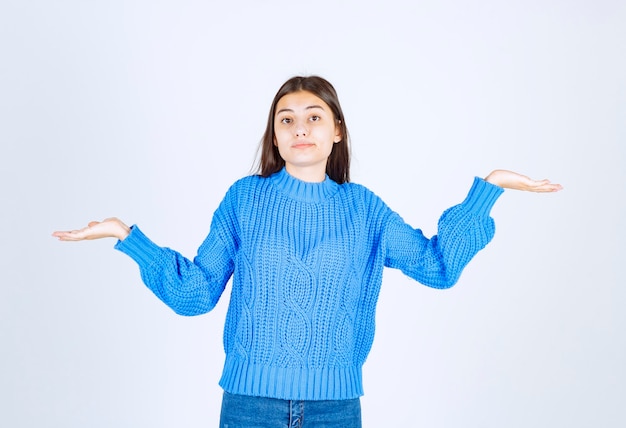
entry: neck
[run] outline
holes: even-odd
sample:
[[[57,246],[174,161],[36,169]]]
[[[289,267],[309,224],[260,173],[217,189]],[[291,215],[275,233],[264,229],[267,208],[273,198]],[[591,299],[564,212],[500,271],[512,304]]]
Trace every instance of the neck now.
[[[286,164],[285,167],[288,173],[293,177],[305,182],[318,183],[323,182],[326,177],[325,168],[325,164],[319,165],[315,165],[303,167],[295,166],[290,164]]]

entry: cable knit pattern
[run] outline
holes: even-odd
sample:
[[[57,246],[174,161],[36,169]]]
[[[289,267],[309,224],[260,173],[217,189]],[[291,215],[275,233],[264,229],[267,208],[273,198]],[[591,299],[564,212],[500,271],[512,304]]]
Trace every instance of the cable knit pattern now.
[[[494,236],[494,224],[488,213],[503,189],[476,178],[465,201],[444,212],[439,221],[438,234],[430,239],[408,225],[367,188],[353,183],[338,184],[327,178],[323,183],[307,183],[296,179],[283,170],[269,177],[250,176],[237,181],[229,190],[214,215],[209,233],[192,262],[173,250],[156,246],[135,225],[125,240],[117,243],[116,248],[132,257],[139,265],[143,281],[166,304],[180,315],[197,315],[210,311],[218,301],[229,279],[233,277],[231,297],[224,331],[225,365],[220,385],[230,393],[302,400],[347,399],[362,395],[362,366],[370,350],[374,335],[374,314],[385,266],[401,269],[405,274],[428,286],[445,289],[456,283],[464,267]]]

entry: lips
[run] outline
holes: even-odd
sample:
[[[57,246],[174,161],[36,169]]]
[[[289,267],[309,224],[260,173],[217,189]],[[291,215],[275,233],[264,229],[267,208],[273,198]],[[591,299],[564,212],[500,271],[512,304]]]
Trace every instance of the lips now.
[[[299,142],[295,142],[291,147],[297,149],[302,149],[314,146],[314,143],[303,141],[297,141]]]

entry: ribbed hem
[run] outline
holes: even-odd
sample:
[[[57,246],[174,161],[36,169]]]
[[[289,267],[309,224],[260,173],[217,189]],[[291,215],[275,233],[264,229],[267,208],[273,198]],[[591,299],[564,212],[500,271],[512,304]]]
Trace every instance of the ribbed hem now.
[[[339,189],[339,184],[332,180],[326,175],[324,182],[306,182],[291,176],[284,167],[282,170],[276,173],[271,176],[272,181],[281,192],[294,199],[306,202],[320,203],[326,200],[336,194]]]
[[[499,197],[504,191],[504,189],[496,185],[487,182],[483,179],[475,176],[473,184],[466,198],[462,203],[463,205],[467,206],[470,210],[475,211],[480,214],[484,214],[488,215],[491,209]]]
[[[114,248],[126,254],[138,263],[139,266],[146,266],[152,263],[160,250],[160,248],[142,233],[138,226],[132,225],[130,234],[122,241],[118,240]]]
[[[290,400],[329,400],[352,399],[363,395],[361,367],[308,369],[309,368],[282,368],[256,365],[227,358],[222,377],[219,383],[222,388],[229,393],[236,394],[267,397]]]

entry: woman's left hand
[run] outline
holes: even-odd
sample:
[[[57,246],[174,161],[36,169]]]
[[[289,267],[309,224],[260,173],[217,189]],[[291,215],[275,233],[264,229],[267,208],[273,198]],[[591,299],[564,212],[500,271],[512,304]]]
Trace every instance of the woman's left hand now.
[[[493,170],[484,180],[488,182],[504,188],[535,192],[553,192],[560,191],[563,187],[559,184],[551,183],[550,180],[545,179],[541,180],[534,180],[526,176],[507,170]]]

